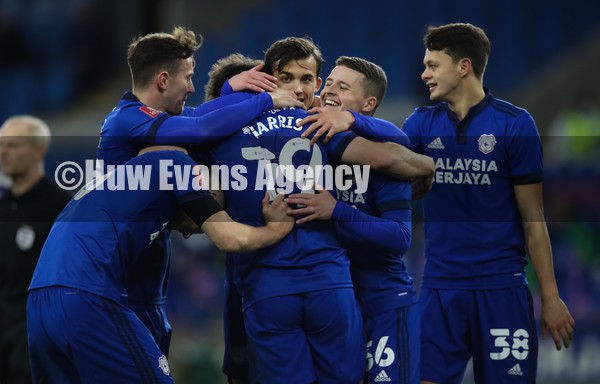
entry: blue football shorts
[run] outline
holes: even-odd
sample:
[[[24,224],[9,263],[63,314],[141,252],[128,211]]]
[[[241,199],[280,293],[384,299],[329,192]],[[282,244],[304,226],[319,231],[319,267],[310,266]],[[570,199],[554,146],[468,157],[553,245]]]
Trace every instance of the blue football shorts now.
[[[27,319],[30,360],[34,383],[173,383],[167,360],[149,331],[132,310],[125,306],[93,294],[70,288],[54,286],[30,291],[27,303]]]
[[[163,354],[167,357],[169,351],[172,334],[172,329],[167,317],[164,304],[152,304],[129,301],[127,306],[133,310],[139,318],[150,331],[152,335]]]
[[[398,384],[418,384],[420,380],[419,368],[420,352],[420,323],[419,308],[417,302],[413,304],[381,313],[365,318],[365,329],[367,344],[367,363],[365,379],[365,384],[377,384],[381,383]]]
[[[421,379],[438,383],[461,383],[469,358],[473,358],[474,379],[478,383],[534,383],[537,369],[538,339],[531,294],[527,286],[509,288],[484,290],[465,290],[422,288],[420,297],[421,309]]]
[[[341,288],[314,291],[300,294],[280,296],[261,300],[244,311],[247,334],[249,356],[253,382],[268,383],[287,383],[294,384],[318,382],[320,384],[357,384],[365,374],[365,342],[363,336],[362,319],[352,288]]]

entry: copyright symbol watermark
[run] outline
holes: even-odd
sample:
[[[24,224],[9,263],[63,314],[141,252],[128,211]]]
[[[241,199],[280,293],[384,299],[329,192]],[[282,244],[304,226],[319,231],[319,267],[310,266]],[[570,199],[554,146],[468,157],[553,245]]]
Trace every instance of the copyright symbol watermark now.
[[[56,168],[54,176],[55,176],[55,181],[59,187],[65,190],[73,190],[78,188],[83,182],[85,177],[84,172],[81,166],[76,163],[72,161],[67,161],[62,163]]]

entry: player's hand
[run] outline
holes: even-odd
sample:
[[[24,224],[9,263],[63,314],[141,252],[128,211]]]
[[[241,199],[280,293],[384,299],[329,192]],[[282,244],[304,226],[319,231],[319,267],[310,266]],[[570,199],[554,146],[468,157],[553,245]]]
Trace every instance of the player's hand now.
[[[248,90],[260,93],[266,91],[273,91],[278,88],[276,82],[278,78],[261,71],[264,65],[263,62],[253,68],[235,75],[228,80],[229,84],[234,91],[241,91]]]
[[[434,174],[429,176],[420,177],[412,180],[412,199],[417,200],[423,198],[431,189],[433,184],[433,180]]]
[[[288,205],[284,200],[284,194],[278,194],[272,202],[269,202],[270,198],[268,193],[266,193],[262,201],[262,213],[267,226],[273,230],[281,234],[282,236],[290,232],[294,226],[294,218],[289,216],[287,213],[288,209]]]
[[[311,108],[323,107],[322,106],[322,100],[319,95],[315,95],[313,99],[313,104],[312,102]]]
[[[307,194],[301,193],[289,195],[286,200],[289,205],[296,204],[298,208],[288,208],[288,214],[292,216],[306,215],[295,221],[299,224],[314,220],[329,220],[336,205],[337,201],[331,194],[330,192],[315,184],[315,194]]]
[[[354,116],[348,111],[333,110],[333,109],[319,107],[317,108],[312,108],[308,111],[310,115],[299,121],[298,126],[310,125],[301,135],[304,139],[314,132],[314,135],[309,143],[314,144],[319,138],[325,134],[323,140],[323,144],[327,143],[334,134],[348,130],[355,121]]]
[[[269,93],[272,99],[274,108],[293,107],[305,109],[305,105],[301,102],[297,100],[296,96],[292,90],[287,90],[279,88]]]
[[[557,350],[561,350],[563,345],[565,348],[569,348],[570,343],[574,336],[574,329],[575,323],[564,302],[557,295],[549,299],[542,299],[542,310],[541,314],[542,332],[544,340],[549,333],[553,339]]]

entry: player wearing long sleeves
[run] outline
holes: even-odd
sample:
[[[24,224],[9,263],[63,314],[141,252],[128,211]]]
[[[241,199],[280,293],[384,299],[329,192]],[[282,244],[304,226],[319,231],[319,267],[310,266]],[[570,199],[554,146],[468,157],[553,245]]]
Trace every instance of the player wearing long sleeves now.
[[[275,102],[286,99],[289,105],[299,104],[290,97],[275,99],[265,92],[250,100],[242,100],[212,113],[198,113],[192,117],[193,108],[185,106],[187,96],[195,91],[192,79],[195,66],[194,54],[200,47],[203,39],[192,31],[177,26],[171,33],[152,33],[135,38],[128,47],[127,59],[132,79],[132,92],[126,92],[118,104],[106,117],[101,129],[97,155],[100,173],[104,173],[108,166],[120,165],[135,156],[141,148],[151,145],[187,145],[208,146],[231,134],[241,126],[266,110],[273,108]],[[147,255],[144,262],[132,267],[132,277],[129,281],[129,304],[152,332],[165,355],[167,356],[172,332],[164,307],[167,291],[170,260],[170,237],[167,229],[144,251]]]
[[[144,323],[128,306],[131,268],[146,261],[144,251],[169,225],[187,234],[203,232],[221,249],[231,252],[251,251],[275,243],[294,227],[287,219],[285,206],[280,195],[270,206],[266,197],[262,203],[266,226],[254,227],[234,222],[215,201],[208,191],[202,190],[193,160],[180,150],[156,150],[139,156],[83,187],[66,206],[57,219],[44,246],[30,285],[27,312],[30,357],[34,382],[149,382],[172,383],[167,358]],[[190,218],[180,220],[181,210]],[[159,287],[149,287],[155,292]],[[173,174],[182,175],[178,180]]]
[[[291,195],[287,200],[292,206],[299,203],[301,208],[292,209],[290,213],[306,215],[298,220],[300,225],[314,219],[329,219],[335,221],[338,234],[351,259],[351,274],[356,296],[361,306],[367,341],[367,364],[364,382],[371,384],[383,382],[415,384],[419,382],[419,345],[420,327],[416,293],[412,278],[406,269],[403,257],[410,245],[412,233],[411,188],[410,180],[401,181],[377,172],[370,172],[367,191],[361,192],[355,181],[347,191],[336,191],[335,198],[325,190],[313,195],[301,194]],[[319,115],[312,118],[318,123],[309,129],[318,131],[312,140],[318,143],[318,137],[328,131],[325,140],[330,140],[336,130],[350,129],[360,135],[381,141],[392,141],[405,146],[410,145],[407,136],[395,125],[372,116],[384,97],[387,82],[384,70],[375,64],[359,58],[342,56],[336,60],[336,66],[330,74],[320,95],[323,106]]]

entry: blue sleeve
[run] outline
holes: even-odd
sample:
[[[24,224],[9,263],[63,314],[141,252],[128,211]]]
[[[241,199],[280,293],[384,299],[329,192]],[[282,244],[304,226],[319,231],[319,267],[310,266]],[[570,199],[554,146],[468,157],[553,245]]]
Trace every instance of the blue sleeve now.
[[[533,119],[529,113],[525,113],[516,118],[509,131],[507,146],[509,161],[509,166],[510,178],[513,185],[532,184],[538,183],[542,181],[543,165],[543,160],[542,145],[537,128]]]
[[[412,233],[411,183],[399,181],[376,172],[370,175],[369,186],[373,193],[372,211],[377,213],[367,213],[353,207],[346,203],[338,201],[332,214],[332,219],[336,220],[339,229],[344,231],[344,237],[352,238],[352,242],[358,242],[385,252],[403,255],[409,249]]]
[[[421,133],[419,127],[417,111],[415,110],[405,121],[402,127],[402,131],[408,136],[409,140],[409,148],[413,151],[417,153],[423,153],[423,149],[421,147]]]
[[[224,96],[229,95],[234,93],[234,91],[231,86],[229,82],[229,79],[226,80],[228,81],[225,81],[221,89],[221,91],[220,96]]]
[[[375,217],[356,209],[344,202],[338,201],[332,214],[332,217],[336,222],[339,231],[344,231],[347,236],[352,236],[355,241],[382,251],[401,255],[405,254],[410,245],[412,224],[411,223],[411,211],[407,209],[386,211],[381,217]],[[375,255],[380,252],[374,252]]]
[[[230,105],[237,104],[250,98],[256,95],[250,93],[242,92],[238,92],[227,96],[223,96],[209,101],[197,107],[193,112],[191,116],[197,117]]]
[[[163,115],[159,117],[148,132],[146,141],[151,145],[200,145],[213,143],[221,139],[229,136],[260,115],[266,110],[273,108],[272,100],[269,94],[262,93],[238,103],[225,106],[200,116],[190,117]]]
[[[409,141],[407,135],[402,130],[392,123],[388,121],[369,116],[362,115],[355,112],[349,111],[353,114],[355,121],[351,128],[357,134],[371,140],[381,142],[393,142],[405,146],[409,146]]]

